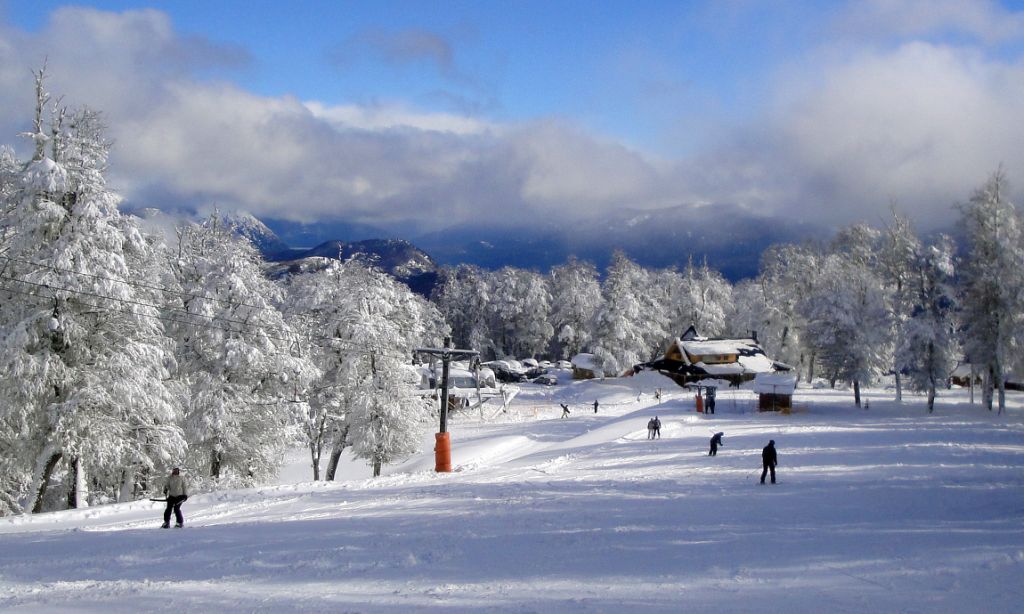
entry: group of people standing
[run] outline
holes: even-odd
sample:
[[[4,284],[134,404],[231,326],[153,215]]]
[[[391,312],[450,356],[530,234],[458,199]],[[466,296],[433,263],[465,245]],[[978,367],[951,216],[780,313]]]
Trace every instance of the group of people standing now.
[[[649,420],[647,427],[648,429],[648,440],[655,439],[655,438],[660,439],[661,422],[659,418],[656,416]]]

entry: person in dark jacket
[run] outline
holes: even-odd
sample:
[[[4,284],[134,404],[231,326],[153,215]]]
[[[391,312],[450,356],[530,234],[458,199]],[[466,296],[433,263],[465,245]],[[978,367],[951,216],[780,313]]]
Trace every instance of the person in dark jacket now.
[[[597,414],[599,405],[598,400],[595,400],[593,405],[594,409],[594,413]]]
[[[770,440],[767,446],[763,447],[762,455],[763,469],[759,483],[764,484],[766,475],[770,472],[772,485],[776,483],[776,474],[775,470],[777,463],[777,455],[774,440]]]
[[[647,422],[648,436],[648,440],[653,439],[654,435],[655,423],[654,418],[652,418]]]
[[[176,520],[175,528],[182,528],[183,524],[183,515],[181,511],[181,505],[188,499],[187,486],[183,478],[180,474],[179,468],[175,467],[168,478],[164,487],[163,491],[166,497],[167,506],[164,512],[164,521],[161,528],[169,528],[170,518],[173,510]]]
[[[570,411],[569,407],[565,404],[560,404],[561,407],[563,411],[561,418],[565,418],[569,416],[570,415]]]
[[[719,432],[714,434],[710,441],[710,447],[709,456],[717,456],[717,450],[720,445],[724,445],[722,442],[723,432]]]
[[[653,434],[652,438],[660,439],[661,421],[656,415],[653,420]]]

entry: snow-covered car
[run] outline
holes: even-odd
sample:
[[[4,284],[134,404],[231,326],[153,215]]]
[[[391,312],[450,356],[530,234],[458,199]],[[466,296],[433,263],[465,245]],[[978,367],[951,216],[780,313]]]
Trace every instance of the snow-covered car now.
[[[551,386],[552,385],[558,385],[558,380],[556,376],[549,374],[545,374],[534,378],[531,382],[538,384]]]

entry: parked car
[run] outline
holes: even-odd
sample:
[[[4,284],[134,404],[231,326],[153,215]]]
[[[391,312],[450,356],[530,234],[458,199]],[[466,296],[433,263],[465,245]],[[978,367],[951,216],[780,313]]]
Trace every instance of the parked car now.
[[[558,379],[556,376],[549,374],[545,374],[534,378],[531,382],[538,384],[551,386],[552,385],[558,385]]]

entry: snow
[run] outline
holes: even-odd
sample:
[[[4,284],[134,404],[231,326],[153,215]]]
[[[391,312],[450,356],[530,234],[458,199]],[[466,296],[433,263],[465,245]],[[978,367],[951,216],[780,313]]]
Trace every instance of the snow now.
[[[309,474],[304,451],[295,451],[279,485],[194,495],[185,505],[186,530],[159,530],[161,504],[144,501],[0,519],[0,611],[307,611],[409,612],[419,610],[527,612],[723,611],[727,612],[1022,611],[1024,600],[1019,588],[1024,565],[1024,395],[1010,392],[1006,416],[969,405],[965,390],[940,391],[934,414],[927,414],[922,396],[895,403],[892,390],[867,389],[871,410],[855,409],[850,392],[797,388],[792,415],[754,412],[756,396],[749,390],[719,389],[716,416],[696,414],[692,394],[654,372],[621,379],[571,381],[563,371],[559,387],[524,384],[508,413],[455,413],[451,420],[454,473],[434,474],[430,433],[423,452],[371,479],[366,464],[344,460],[339,483],[294,482]],[[759,486],[760,451],[769,438],[776,441],[780,460],[778,485]],[[663,420],[662,440],[646,441],[646,421],[655,414]],[[718,457],[707,457],[708,439],[718,430],[726,433]],[[559,402],[571,405],[572,417],[560,420]]]
[[[789,395],[793,394],[797,384],[795,375],[768,373],[759,373],[755,377],[752,389],[759,394],[770,394]]]
[[[600,362],[594,354],[586,353],[581,353],[574,356],[571,361],[572,365],[580,369],[588,370],[596,373],[600,373],[602,369]]]

